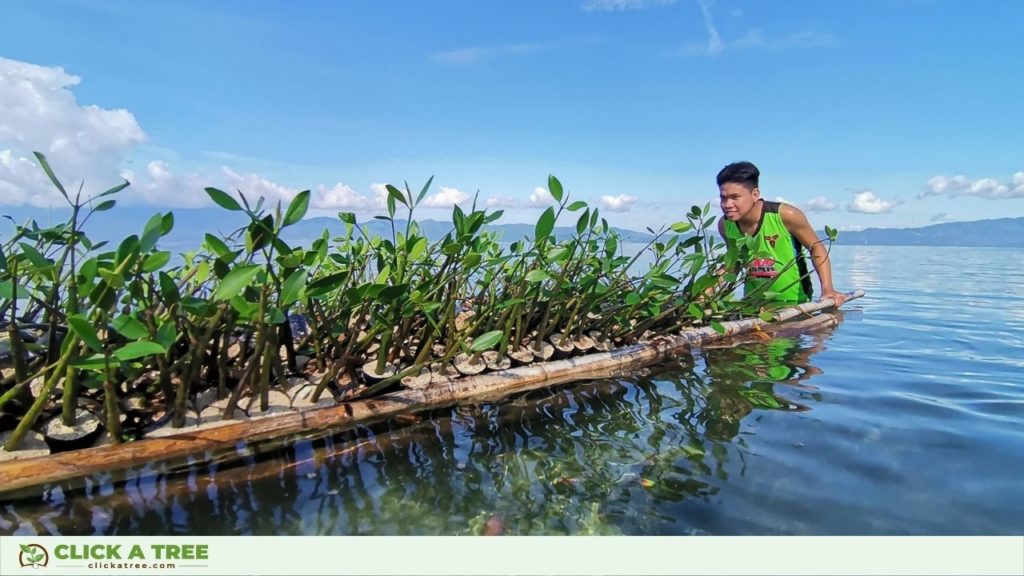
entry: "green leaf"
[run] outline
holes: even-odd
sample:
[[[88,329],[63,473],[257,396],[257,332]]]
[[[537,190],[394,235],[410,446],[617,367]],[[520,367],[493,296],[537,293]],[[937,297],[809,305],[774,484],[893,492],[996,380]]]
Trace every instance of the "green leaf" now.
[[[576,201],[572,203],[567,207],[567,211],[573,212],[581,209],[586,207],[587,203],[583,201]]]
[[[378,297],[381,300],[385,302],[390,302],[398,298],[406,293],[409,285],[404,283],[395,285],[388,286],[380,290]]]
[[[386,188],[389,198],[393,198],[395,202],[401,203],[401,204],[409,208],[408,202],[404,194],[394,186],[387,184]]]
[[[139,238],[135,235],[130,235],[123,240],[119,245],[116,254],[115,259],[118,265],[128,261],[130,267],[134,261],[140,251],[140,243]]]
[[[176,282],[166,272],[160,272],[159,277],[160,291],[163,298],[168,305],[176,304],[180,299],[180,294]]]
[[[227,245],[227,244],[218,238],[208,233],[205,236],[205,242],[212,252],[222,259],[229,260],[229,258],[233,253]]]
[[[589,209],[586,209],[581,215],[577,222],[576,229],[578,235],[582,236],[584,232],[588,226],[589,221],[590,213]]]
[[[240,321],[249,321],[255,318],[259,311],[259,304],[257,303],[247,301],[241,296],[236,296],[230,300],[231,307],[238,312]]]
[[[68,316],[67,320],[70,327],[89,347],[98,352],[103,350],[103,345],[99,339],[96,331],[86,318],[80,314]]]
[[[489,214],[485,217],[482,223],[485,224],[489,224],[500,219],[503,215],[504,210],[497,210]]]
[[[488,332],[476,338],[471,344],[470,349],[473,352],[480,352],[492,349],[495,346],[500,342],[504,332],[501,330],[497,330]]]
[[[687,309],[690,314],[695,318],[699,320],[704,317],[704,309],[696,303],[691,303]]]
[[[462,264],[464,270],[473,270],[479,265],[482,260],[481,254],[474,252],[469,252],[464,258]]]
[[[98,353],[72,363],[71,365],[76,368],[84,370],[105,370],[107,364],[107,360],[104,354]],[[112,364],[116,364],[116,360],[111,362]]]
[[[46,268],[52,263],[47,259],[33,246],[25,242],[20,242],[19,245],[22,249],[22,253],[26,256],[32,265],[37,268]]]
[[[142,270],[147,273],[154,272],[160,269],[167,264],[171,257],[171,253],[167,251],[159,251],[148,255],[143,263]]]
[[[720,335],[724,335],[726,331],[725,327],[720,323],[716,321],[711,321],[710,324],[713,329]]]
[[[117,193],[131,185],[129,181],[126,180],[121,183],[92,198],[93,200],[108,196]]]
[[[775,317],[772,312],[767,311],[759,314],[759,319],[765,322],[771,322]]]
[[[157,330],[156,341],[168,349],[173,345],[177,338],[177,331],[173,321],[168,321],[158,326]]]
[[[307,271],[303,269],[297,269],[289,275],[283,284],[281,294],[281,306],[287,306],[299,300],[306,283],[307,275]]]
[[[671,230],[677,233],[683,233],[688,231],[692,229],[692,223],[680,221],[675,223],[670,226]]]
[[[226,193],[216,188],[208,187],[204,189],[205,191],[215,203],[221,207],[231,211],[243,211],[242,207],[236,200]]]
[[[428,245],[427,238],[421,237],[416,239],[414,243],[409,251],[409,259],[414,260],[418,259],[425,251]]]
[[[155,246],[157,241],[162,236],[163,220],[163,215],[158,213],[151,217],[145,226],[140,242],[140,252],[148,252]]]
[[[627,305],[633,306],[637,304],[641,301],[641,295],[636,292],[629,292],[625,297],[625,301]]]
[[[275,307],[268,311],[265,319],[266,323],[273,325],[278,325],[283,324],[286,320],[285,316],[282,310]]]
[[[549,191],[556,202],[561,202],[563,195],[563,189],[561,184],[559,180],[553,175],[549,175],[548,182]]]
[[[454,228],[458,235],[462,235],[466,227],[465,224],[465,216],[463,211],[457,204],[453,206],[452,220]]]
[[[273,215],[269,214],[262,219],[258,220],[254,219],[248,227],[246,236],[248,249],[251,254],[262,248],[275,239],[273,227],[274,226]]]
[[[161,223],[161,236],[164,236],[170,233],[173,229],[175,220],[173,212],[169,212],[163,215]]]
[[[249,285],[261,270],[259,265],[252,264],[240,266],[230,271],[221,282],[215,291],[213,298],[216,300],[229,300],[237,295]]]
[[[285,214],[282,227],[287,227],[301,220],[305,215],[308,209],[311,193],[308,189],[299,193],[291,202]]]
[[[108,210],[112,208],[116,205],[116,200],[107,200],[102,202],[93,208],[93,212],[100,212]]]
[[[64,188],[55,175],[50,166],[45,156],[38,152],[33,152],[42,168],[51,181],[62,195],[63,196],[70,201],[67,193]]]
[[[120,360],[125,361],[153,355],[166,353],[166,348],[158,343],[150,341],[139,341],[129,343],[114,352],[112,355]]]
[[[340,220],[344,223],[351,225],[356,225],[356,217],[354,213],[350,212],[340,212],[338,215]]]
[[[547,238],[549,237],[554,228],[555,220],[555,215],[554,208],[549,206],[542,214],[535,228],[535,243],[539,244]]]
[[[119,333],[129,339],[136,340],[144,338],[148,336],[148,332],[146,328],[141,322],[129,315],[120,315],[111,322],[111,326]]]
[[[426,195],[430,187],[434,177],[433,174],[428,180],[421,190],[417,198],[416,202],[417,206],[423,199]]]
[[[527,282],[535,283],[542,282],[546,280],[551,278],[550,274],[546,270],[542,269],[535,269],[528,273],[525,278]]]
[[[317,298],[327,294],[336,290],[348,279],[348,271],[342,271],[320,278],[309,284],[306,290],[306,296],[309,298]]]
[[[21,551],[26,554],[34,554],[36,553],[34,548],[30,546],[23,544],[19,544]]]

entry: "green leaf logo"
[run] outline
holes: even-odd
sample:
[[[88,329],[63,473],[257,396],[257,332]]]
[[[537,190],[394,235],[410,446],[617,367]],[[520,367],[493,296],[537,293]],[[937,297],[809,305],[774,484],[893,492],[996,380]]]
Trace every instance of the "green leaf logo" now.
[[[19,564],[23,567],[45,567],[48,563],[48,553],[41,545],[35,544],[30,544],[26,545],[19,545],[21,551],[19,555]]]

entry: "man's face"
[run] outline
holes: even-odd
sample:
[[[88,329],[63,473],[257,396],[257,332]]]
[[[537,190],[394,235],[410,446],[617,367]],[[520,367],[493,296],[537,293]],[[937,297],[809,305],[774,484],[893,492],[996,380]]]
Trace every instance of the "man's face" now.
[[[758,188],[750,189],[741,184],[735,183],[725,183],[720,186],[720,204],[724,218],[734,221],[738,221],[748,214],[760,197],[760,192]]]

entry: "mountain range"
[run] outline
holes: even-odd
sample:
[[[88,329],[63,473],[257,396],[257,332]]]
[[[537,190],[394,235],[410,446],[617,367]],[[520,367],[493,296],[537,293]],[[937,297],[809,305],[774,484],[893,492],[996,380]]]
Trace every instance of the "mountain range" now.
[[[952,222],[936,224],[917,228],[870,228],[860,231],[848,231],[840,232],[837,241],[837,245],[889,245],[912,246],[957,246],[980,247],[1024,247],[1024,217],[1016,217],[963,222]]]

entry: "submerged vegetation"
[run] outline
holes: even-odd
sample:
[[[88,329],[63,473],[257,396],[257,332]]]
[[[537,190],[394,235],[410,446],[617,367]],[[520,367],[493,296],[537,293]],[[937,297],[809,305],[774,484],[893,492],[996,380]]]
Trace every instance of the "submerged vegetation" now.
[[[223,238],[207,234],[204,243],[175,266],[158,242],[175,226],[173,212],[157,213],[139,231],[114,245],[90,240],[84,229],[92,214],[113,208],[127,181],[91,199],[68,193],[40,153],[39,163],[72,210],[68,222],[42,229],[36,222],[15,223],[14,234],[0,242],[0,367],[0,430],[11,429],[2,448],[13,451],[32,429],[67,427],[76,437],[104,429],[114,443],[139,438],[170,420],[174,428],[197,423],[212,403],[217,418],[230,419],[273,410],[274,394],[287,389],[289,402],[343,401],[373,395],[394,386],[421,387],[480,372],[630,344],[690,327],[764,313],[773,293],[750,294],[741,302],[732,297],[750,250],[743,244],[728,250],[716,236],[710,205],[694,206],[681,221],[651,233],[655,237],[636,254],[625,254],[620,238],[595,207],[571,199],[555,176],[547,186],[555,203],[542,213],[531,237],[503,239],[487,229],[503,212],[453,207],[451,231],[441,239],[427,239],[412,216],[430,189],[430,180],[417,191],[388,186],[387,214],[375,217],[390,223],[391,235],[369,236],[352,213],[339,213],[346,230],[336,238],[326,231],[308,247],[287,245],[280,233],[306,216],[310,191],[299,192],[286,207],[207,187],[206,192],[221,209],[245,214],[249,223]],[[559,241],[552,232],[559,221],[576,224],[572,236]],[[650,263],[642,272],[636,262],[642,258]]]

